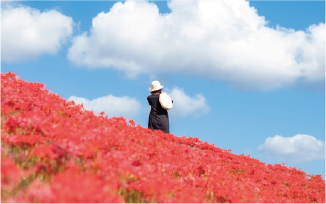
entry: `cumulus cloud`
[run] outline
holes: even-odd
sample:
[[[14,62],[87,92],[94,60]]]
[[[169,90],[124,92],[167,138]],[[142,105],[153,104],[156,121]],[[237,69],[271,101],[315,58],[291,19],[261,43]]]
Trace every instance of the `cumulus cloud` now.
[[[1,55],[2,61],[9,62],[16,62],[32,60],[43,54],[56,54],[61,47],[72,34],[74,22],[71,17],[68,17],[55,10],[51,10],[44,12],[40,12],[39,10],[21,5],[6,4],[1,10]]]
[[[91,30],[75,37],[68,53],[68,59],[78,65],[85,65],[91,68],[114,68],[122,71],[131,76],[142,74],[154,75],[159,74],[180,74],[197,76],[226,82],[233,87],[243,89],[252,89],[267,90],[299,84],[311,86],[324,83],[325,67],[325,24],[312,25],[304,31],[298,31],[281,27],[269,28],[264,17],[258,15],[256,9],[250,6],[248,1],[242,0],[221,0],[217,1],[203,0],[186,1],[180,0],[172,0],[167,3],[172,12],[168,14],[160,14],[156,5],[145,1],[138,1],[128,0],[124,2],[118,2],[107,12],[101,12],[93,19]]]
[[[72,100],[78,104],[83,104],[86,110],[92,110],[96,113],[99,113],[103,111],[110,117],[117,116],[115,117],[122,116],[123,116],[128,119],[134,119],[134,118],[139,112],[141,108],[141,104],[135,99],[128,96],[121,97],[117,97],[112,95],[107,95],[109,96],[100,97],[93,100],[89,100],[85,98],[73,96],[69,97],[68,100]]]
[[[169,110],[169,114],[173,117],[185,117],[191,115],[198,116],[202,114],[207,113],[210,109],[206,103],[206,98],[200,94],[198,94],[194,97],[188,96],[182,88],[175,87],[171,92],[167,91],[167,93],[171,98],[173,101],[173,108]]]
[[[260,145],[257,149],[262,151],[265,156],[272,159],[282,162],[289,162],[293,163],[306,162],[313,161],[311,160],[325,159],[325,143],[322,141],[316,139],[315,137],[307,135],[298,134],[292,137],[284,137],[277,135],[273,137],[269,137],[266,139],[264,144]]]

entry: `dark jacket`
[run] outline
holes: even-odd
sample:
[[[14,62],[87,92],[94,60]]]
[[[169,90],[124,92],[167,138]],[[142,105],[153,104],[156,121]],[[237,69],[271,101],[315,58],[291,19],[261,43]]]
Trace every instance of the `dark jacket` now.
[[[151,107],[151,110],[149,114],[148,127],[149,128],[153,130],[155,129],[157,130],[161,130],[166,133],[169,133],[169,119],[167,110],[164,109],[161,105],[159,101],[159,94],[154,94],[147,97],[148,102]]]

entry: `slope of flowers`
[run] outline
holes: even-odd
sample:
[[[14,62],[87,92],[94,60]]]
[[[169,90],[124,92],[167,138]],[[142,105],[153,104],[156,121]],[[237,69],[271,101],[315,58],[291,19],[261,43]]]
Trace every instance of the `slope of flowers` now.
[[[295,168],[289,168],[284,165],[267,165],[257,160],[244,155],[235,155],[229,150],[224,150],[192,137],[178,137],[172,134],[166,134],[160,131],[151,131],[123,118],[109,118],[103,114],[98,116],[71,101],[67,101],[59,96],[50,92],[41,83],[30,83],[20,79],[14,73],[1,74],[1,202],[159,202],[298,202],[302,203],[315,202],[325,202],[325,182],[320,175],[308,175],[304,172]]]

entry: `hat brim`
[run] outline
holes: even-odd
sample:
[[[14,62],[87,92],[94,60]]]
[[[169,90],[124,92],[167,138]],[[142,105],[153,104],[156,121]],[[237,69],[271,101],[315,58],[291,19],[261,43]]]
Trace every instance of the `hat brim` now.
[[[151,89],[153,88],[149,88],[150,93],[151,92],[159,90],[163,88],[165,86],[161,86],[159,87]]]

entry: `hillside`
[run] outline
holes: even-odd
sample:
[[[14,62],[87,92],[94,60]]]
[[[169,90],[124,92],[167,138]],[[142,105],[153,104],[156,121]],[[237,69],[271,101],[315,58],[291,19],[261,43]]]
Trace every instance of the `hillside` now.
[[[320,203],[325,202],[325,182],[320,175],[309,175],[298,169],[278,164],[272,165],[263,163],[249,156],[232,154],[231,150],[224,150],[199,139],[190,137],[178,137],[172,134],[166,134],[160,131],[151,131],[121,117],[110,117],[103,115],[97,116],[92,112],[47,90],[42,83],[32,83],[19,79],[14,73],[1,74],[1,202],[148,202],[272,202],[301,203],[316,202]]]

